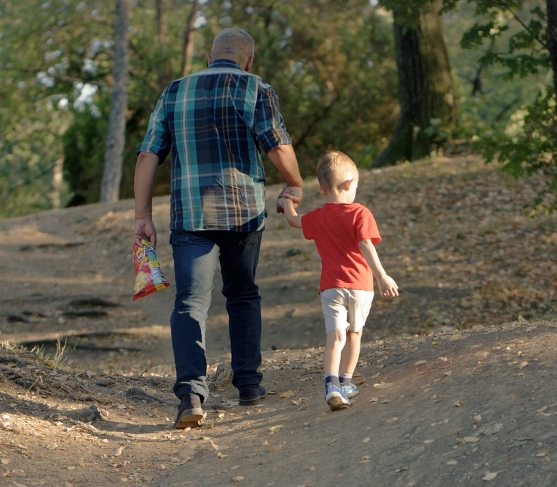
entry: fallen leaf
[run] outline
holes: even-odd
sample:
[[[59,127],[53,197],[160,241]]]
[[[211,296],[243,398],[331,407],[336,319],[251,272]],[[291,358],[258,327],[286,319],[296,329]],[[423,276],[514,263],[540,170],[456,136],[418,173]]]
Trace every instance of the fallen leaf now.
[[[428,362],[425,360],[420,360],[414,363],[414,367],[418,367]]]
[[[366,379],[362,377],[361,377],[356,380],[356,385],[361,385],[365,383],[366,381]]]
[[[475,443],[479,441],[479,438],[477,437],[471,437],[470,436],[462,438],[462,441],[466,443]]]
[[[218,451],[219,449],[219,448],[210,438],[209,441],[214,450]]]
[[[430,439],[426,439],[428,440],[424,440],[423,443],[426,444],[430,444],[434,442],[434,440]]]
[[[528,366],[529,364],[529,362],[525,361],[521,363],[520,362],[519,369],[522,369]]]
[[[310,467],[305,467],[304,470],[307,471],[315,471],[315,467],[313,466],[308,466]]]
[[[382,389],[391,387],[391,386],[395,384],[391,383],[381,382],[383,383],[378,383],[374,384],[374,387],[377,388]]]
[[[364,444],[365,443],[369,443],[370,441],[370,437],[367,437],[363,439]]]
[[[243,476],[233,476],[232,478],[231,476],[231,481],[234,482],[240,482],[245,479],[244,478]]]
[[[395,422],[400,418],[396,417],[393,417],[388,419],[387,418],[386,422],[391,423]]]
[[[457,465],[458,463],[459,462],[455,460],[451,460],[446,463],[448,465]]]
[[[444,372],[445,377],[446,376],[450,376],[452,373],[452,371],[446,371],[448,372]]]
[[[540,452],[535,456],[538,457],[545,457],[549,454],[547,450],[544,450]]]
[[[473,417],[474,422],[480,422],[482,421],[482,417],[481,415],[477,415]]]
[[[495,479],[498,474],[498,472],[486,472],[486,473],[483,479],[485,481],[489,481]]]
[[[371,397],[369,402],[371,403],[375,403],[379,401],[380,398],[378,397]]]
[[[223,452],[218,451],[217,456],[219,458],[225,458],[229,456],[226,454],[221,453]]]
[[[439,359],[446,362],[447,360],[448,362],[448,357],[439,357]]]
[[[288,390],[280,395],[280,398],[283,399],[290,398],[295,396],[295,394],[292,390]]]
[[[278,431],[284,427],[283,425],[276,425],[271,427],[268,429],[272,432]]]
[[[114,457],[118,457],[121,456],[125,447],[123,446],[121,446],[114,451],[110,456]]]
[[[281,450],[284,446],[283,444],[272,447],[271,447],[266,450],[269,452],[273,452]]]
[[[454,402],[454,406],[459,407],[461,407],[464,403],[462,401],[458,400]]]

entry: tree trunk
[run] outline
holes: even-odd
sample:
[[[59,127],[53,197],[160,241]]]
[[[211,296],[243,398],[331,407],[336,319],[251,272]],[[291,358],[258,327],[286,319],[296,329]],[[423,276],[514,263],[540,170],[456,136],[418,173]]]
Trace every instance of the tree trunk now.
[[[128,27],[128,0],[116,0],[116,15],[114,45],[113,87],[111,97],[111,106],[105,152],[103,177],[101,186],[100,202],[111,203],[118,201],[122,174],[123,156],[125,141],[126,114],[128,98],[127,89],[129,78],[129,65],[127,31]]]
[[[440,0],[426,3],[420,14],[418,27],[414,30],[397,23],[398,16],[396,12],[394,25],[397,67],[399,79],[399,92],[400,114],[393,136],[388,146],[370,166],[379,167],[395,164],[399,160],[414,160],[427,156],[436,142],[440,142],[438,128],[450,129],[454,123],[456,109],[448,55],[443,30],[442,20],[438,13],[441,4]]]
[[[193,0],[191,10],[186,25],[184,33],[182,55],[181,72],[181,76],[186,76],[191,69],[193,50],[193,44],[195,31],[194,26],[196,14],[199,8],[199,0]]]
[[[163,8],[162,4],[163,0],[156,0],[157,24],[157,32],[159,43],[161,46],[166,44],[167,38],[166,25],[163,18]]]
[[[557,2],[554,0],[547,0],[547,41],[553,74],[555,93],[557,97]]]
[[[55,163],[53,170],[52,185],[51,202],[53,208],[60,208],[61,204],[61,192],[63,181],[63,158],[58,158]]]

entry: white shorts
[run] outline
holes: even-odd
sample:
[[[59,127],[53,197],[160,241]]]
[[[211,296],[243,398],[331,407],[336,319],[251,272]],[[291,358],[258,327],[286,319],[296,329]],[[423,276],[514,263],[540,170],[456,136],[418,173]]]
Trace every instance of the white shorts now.
[[[370,291],[340,288],[332,288],[321,291],[322,308],[325,321],[326,333],[337,330],[348,330],[352,332],[359,332],[364,326],[372,304],[374,292]]]

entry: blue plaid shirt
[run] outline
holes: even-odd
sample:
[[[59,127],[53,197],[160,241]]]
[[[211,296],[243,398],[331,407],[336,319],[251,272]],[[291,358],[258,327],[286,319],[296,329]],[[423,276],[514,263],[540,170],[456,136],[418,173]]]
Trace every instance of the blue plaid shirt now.
[[[252,232],[263,228],[265,217],[265,176],[259,149],[268,152],[282,144],[291,144],[291,139],[286,130],[280,113],[278,97],[274,89],[260,78],[243,70],[233,61],[221,59],[215,61],[206,69],[172,82],[162,94],[150,118],[147,131],[137,152],[154,152],[162,163],[172,148],[171,229],[182,229],[190,231],[209,230],[225,230]]]

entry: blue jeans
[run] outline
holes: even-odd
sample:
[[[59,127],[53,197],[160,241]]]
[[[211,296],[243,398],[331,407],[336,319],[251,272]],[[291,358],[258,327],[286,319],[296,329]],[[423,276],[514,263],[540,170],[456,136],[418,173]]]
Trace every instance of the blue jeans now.
[[[261,300],[255,278],[260,249],[262,231],[247,233],[224,231],[208,231],[188,232],[180,230],[172,230],[170,241],[173,248],[176,288],[175,307],[171,317],[171,334],[177,375],[174,392],[178,398],[188,393],[197,393],[204,401],[209,394],[206,378],[207,363],[205,349],[206,320],[211,301],[215,272],[220,261],[223,284],[222,292],[226,299],[226,307],[229,317],[229,333],[231,348],[231,365],[233,372],[233,385],[237,387],[260,384],[263,375],[257,371],[261,363]]]

